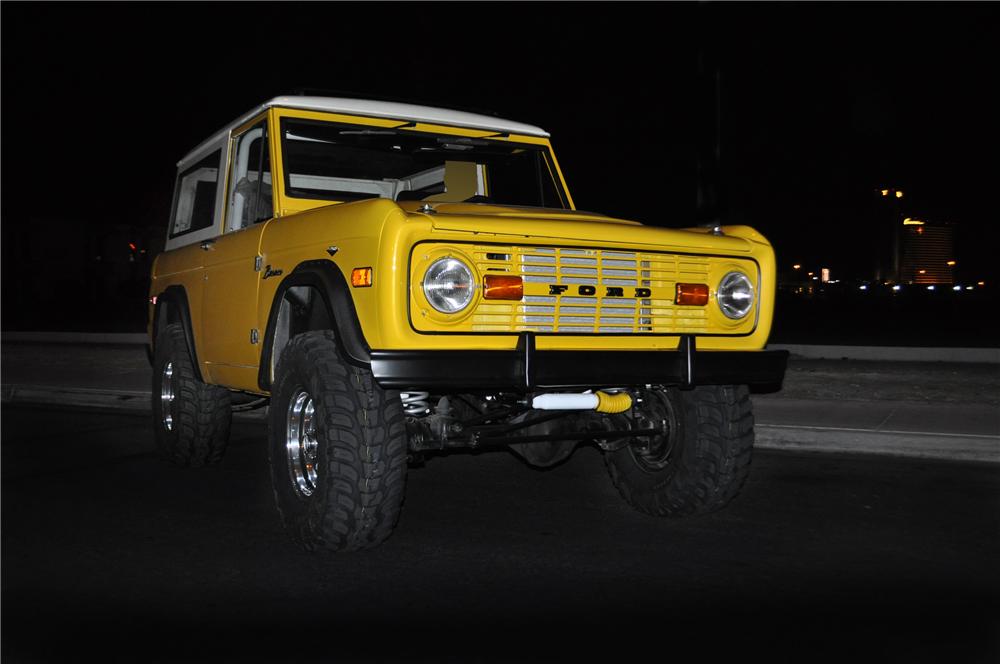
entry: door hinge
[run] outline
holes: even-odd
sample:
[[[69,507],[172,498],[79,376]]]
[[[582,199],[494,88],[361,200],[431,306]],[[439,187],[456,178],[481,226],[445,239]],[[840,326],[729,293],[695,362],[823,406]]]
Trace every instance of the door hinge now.
[[[254,270],[258,272],[261,271],[263,263],[263,258],[260,254],[255,257]]]
[[[259,341],[259,334],[258,329],[255,328],[250,330],[250,344],[257,344]]]

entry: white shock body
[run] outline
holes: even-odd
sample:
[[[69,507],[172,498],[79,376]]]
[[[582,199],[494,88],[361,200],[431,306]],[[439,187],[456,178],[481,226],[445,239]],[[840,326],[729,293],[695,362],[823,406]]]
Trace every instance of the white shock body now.
[[[543,410],[595,410],[599,403],[599,398],[597,394],[591,393],[575,394],[553,393],[549,393],[534,397],[532,404],[532,408]]]

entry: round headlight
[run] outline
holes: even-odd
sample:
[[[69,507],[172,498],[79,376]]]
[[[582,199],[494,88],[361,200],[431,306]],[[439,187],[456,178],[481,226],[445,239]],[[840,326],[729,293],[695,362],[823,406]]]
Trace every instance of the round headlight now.
[[[467,307],[472,300],[474,293],[474,282],[471,269],[463,262],[457,258],[446,257],[438,260],[431,264],[425,273],[422,285],[424,294],[428,301],[437,311],[448,314],[455,313]]]
[[[754,305],[754,290],[752,284],[747,276],[740,272],[733,271],[726,274],[720,281],[717,292],[718,305],[725,316],[732,319],[740,319],[747,315]]]

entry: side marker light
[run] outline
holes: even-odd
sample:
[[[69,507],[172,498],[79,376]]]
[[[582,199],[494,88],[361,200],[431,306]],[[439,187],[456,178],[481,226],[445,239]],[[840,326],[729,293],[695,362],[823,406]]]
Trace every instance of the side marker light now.
[[[351,282],[353,287],[371,287],[373,276],[371,267],[365,267],[363,268],[353,268],[351,275]]]

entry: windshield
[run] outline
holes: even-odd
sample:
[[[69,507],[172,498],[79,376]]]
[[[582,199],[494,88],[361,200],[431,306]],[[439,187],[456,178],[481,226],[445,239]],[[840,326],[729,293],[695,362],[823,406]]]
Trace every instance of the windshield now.
[[[566,207],[546,146],[394,129],[287,118],[281,118],[281,134],[286,195],[291,197],[337,201],[351,201],[369,198],[458,202],[463,201],[557,208]]]

